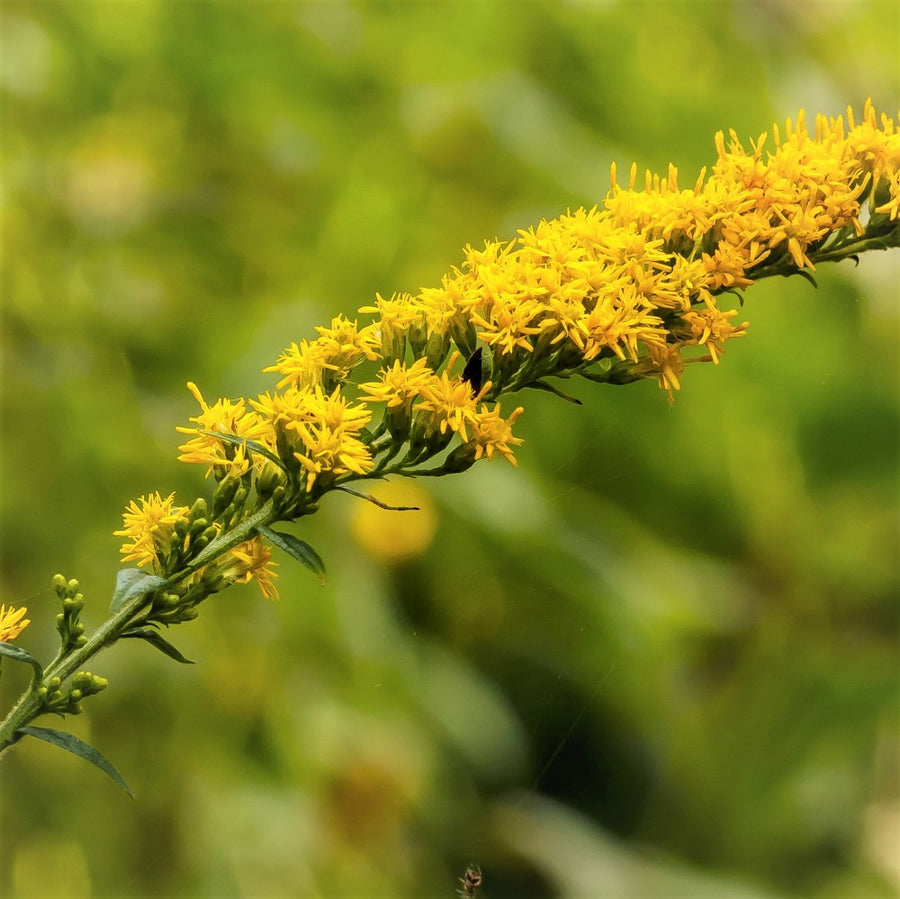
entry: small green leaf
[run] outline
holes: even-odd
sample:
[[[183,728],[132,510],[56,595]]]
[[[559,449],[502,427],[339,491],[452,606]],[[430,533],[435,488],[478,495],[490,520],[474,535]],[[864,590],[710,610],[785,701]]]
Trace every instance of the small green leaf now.
[[[137,568],[121,569],[117,576],[116,587],[110,605],[110,611],[114,612],[118,610],[129,601],[136,597],[148,594],[166,585],[166,580]]]
[[[195,663],[181,654],[179,650],[170,643],[156,631],[150,628],[135,628],[124,632],[119,636],[122,638],[131,638],[142,639],[152,645],[171,658],[178,662],[185,664],[193,664]]]
[[[578,405],[583,405],[582,401],[565,393],[546,381],[541,380],[537,380],[524,385],[527,387],[542,390],[553,394],[571,403]]]
[[[818,285],[813,275],[804,269],[796,269],[784,272],[784,277],[788,277],[796,275],[801,277],[809,282],[814,288],[818,289]]]
[[[43,676],[43,669],[39,662],[27,652],[19,647],[7,642],[0,641],[0,655],[4,655],[17,661],[24,662],[32,665],[35,672],[35,681],[40,681]]]
[[[416,506],[394,506],[386,503],[369,494],[358,491],[342,485],[335,487],[336,489],[354,496],[365,499],[380,508],[389,511],[420,511],[420,507]]]
[[[264,525],[259,525],[256,529],[258,533],[300,562],[312,571],[323,586],[326,581],[326,575],[324,563],[316,551],[307,543],[292,535],[276,531]]]
[[[210,430],[202,429],[198,429],[199,433],[216,438],[224,442],[237,446],[242,447],[268,458],[280,468],[284,469],[284,464],[282,460],[263,445],[250,439],[233,434]]]
[[[130,798],[134,799],[134,795],[121,775],[109,761],[98,751],[72,734],[45,727],[25,726],[18,729],[17,733],[29,735],[35,738],[57,746],[82,758],[102,770],[118,784]]]

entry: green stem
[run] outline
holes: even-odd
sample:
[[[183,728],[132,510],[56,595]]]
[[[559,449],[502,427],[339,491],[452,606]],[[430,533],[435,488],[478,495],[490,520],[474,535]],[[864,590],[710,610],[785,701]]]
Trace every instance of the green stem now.
[[[895,226],[882,233],[873,234],[868,231],[861,236],[845,239],[808,255],[812,263],[831,262],[840,262],[866,251],[896,246],[900,241],[900,226]],[[775,263],[749,270],[748,275],[755,282],[764,278],[778,275],[787,276],[798,274],[799,270],[788,259],[782,259]]]
[[[0,755],[18,740],[17,732],[42,712],[43,698],[37,690],[42,685],[47,685],[51,677],[58,677],[63,680],[73,674],[90,658],[108,644],[115,641],[119,634],[128,627],[133,617],[150,601],[148,595],[138,595],[128,602],[100,626],[90,640],[63,659],[58,659],[46,669],[40,684],[36,683],[24,692],[5,720],[0,725]]]
[[[86,643],[65,656],[59,656],[45,669],[43,678],[26,689],[0,726],[0,756],[20,738],[19,730],[43,712],[43,698],[38,691],[41,685],[47,686],[50,679],[55,677],[64,681],[83,667],[85,663],[104,648],[113,644],[152,600],[152,593],[137,595],[127,602],[103,623]],[[167,585],[174,585],[211,561],[253,536],[257,526],[270,524],[278,518],[271,499],[253,515],[241,523],[233,530],[218,537],[182,569],[167,580]]]
[[[274,501],[270,499],[254,514],[240,523],[232,530],[222,534],[214,540],[179,572],[168,579],[171,585],[179,582],[220,555],[251,538],[258,527],[271,524],[278,519],[278,515],[275,511]]]

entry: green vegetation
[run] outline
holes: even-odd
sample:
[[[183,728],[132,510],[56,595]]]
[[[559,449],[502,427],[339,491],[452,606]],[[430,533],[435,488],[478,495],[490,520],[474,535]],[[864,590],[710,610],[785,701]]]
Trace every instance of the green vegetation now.
[[[424,509],[394,514],[334,493],[296,530],[328,563],[327,587],[282,557],[276,606],[240,586],[206,602],[197,621],[172,636],[193,667],[175,665],[139,641],[101,655],[91,669],[111,686],[67,727],[112,758],[138,797],[134,804],[95,770],[36,740],[6,756],[0,769],[0,894],[14,896],[452,896],[469,863],[481,867],[484,896],[891,896],[890,835],[898,816],[896,687],[898,566],[894,507],[898,444],[896,255],[866,254],[860,267],[819,265],[817,291],[797,279],[755,285],[741,314],[751,325],[718,366],[690,366],[673,409],[654,385],[573,385],[583,408],[534,392],[516,426],[518,470],[496,461],[383,499]],[[895,110],[900,89],[881,3],[831,7],[814,23],[711,4],[73,3],[3,4],[4,176],[2,596],[33,620],[16,643],[43,658],[55,652],[53,571],[79,578],[88,633],[104,619],[118,561],[120,510],[131,497],[163,488],[191,497],[203,491],[200,470],[176,464],[176,425],[197,413],[185,381],[201,383],[209,398],[270,389],[262,369],[290,342],[382,295],[437,283],[464,246],[603,199],[610,162],[693,173],[716,157],[711,135],[724,126],[750,138],[800,106],[837,114],[871,95],[878,109]],[[28,667],[4,664],[1,708],[27,684]]]

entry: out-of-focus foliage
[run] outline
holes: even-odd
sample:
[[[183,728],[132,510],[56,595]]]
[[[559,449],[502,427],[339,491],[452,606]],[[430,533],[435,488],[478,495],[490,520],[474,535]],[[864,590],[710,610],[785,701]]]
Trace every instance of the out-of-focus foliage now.
[[[869,254],[857,268],[822,268],[817,292],[803,282],[763,283],[747,292],[748,336],[718,366],[692,367],[672,410],[653,384],[578,389],[581,409],[544,394],[522,398],[520,469],[487,462],[456,478],[411,486],[423,513],[383,513],[348,496],[333,497],[300,529],[330,565],[326,589],[284,558],[279,605],[237,588],[206,604],[198,621],[166,634],[197,666],[178,666],[143,645],[122,645],[96,662],[111,686],[72,727],[115,762],[139,796],[132,804],[97,772],[43,744],[20,745],[0,769],[0,894],[12,896],[452,896],[468,862],[482,866],[485,896],[892,896],[900,875],[893,852],[900,823],[897,738],[897,258]],[[260,369],[316,325],[392,292],[437,283],[466,242],[511,235],[542,217],[603,199],[610,160],[661,170],[675,161],[687,186],[713,157],[713,132],[730,126],[747,138],[799,108],[836,114],[868,97],[889,113],[898,109],[897,14],[891,3],[421,3],[7,2],[0,7],[3,61],[2,602],[28,605],[33,624],[21,642],[37,655],[53,646],[54,571],[81,580],[89,625],[102,620],[115,577],[119,510],[140,492],[176,490],[184,503],[207,489],[195,470],[176,465],[176,426],[195,410],[183,383],[194,379],[209,398],[271,387]],[[5,707],[24,684],[8,664],[0,688]]]

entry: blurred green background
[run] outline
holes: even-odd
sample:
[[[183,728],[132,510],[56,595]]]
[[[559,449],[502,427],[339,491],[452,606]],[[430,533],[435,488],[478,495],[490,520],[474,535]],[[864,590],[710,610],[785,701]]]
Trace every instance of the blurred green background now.
[[[482,866],[485,897],[881,897],[900,889],[897,681],[898,254],[821,268],[817,292],[801,280],[761,283],[747,293],[748,338],[730,345],[721,366],[692,366],[673,408],[653,383],[619,387],[575,386],[582,409],[543,394],[525,395],[518,470],[498,461],[415,489],[425,511],[402,520],[346,496],[331,496],[297,531],[321,551],[331,574],[326,588],[282,558],[279,604],[239,587],[208,601],[198,621],[166,634],[197,665],[177,666],[144,644],[116,646],[91,667],[112,683],[70,727],[114,761],[138,795],[133,803],[97,771],[45,744],[23,743],[0,765],[0,894],[12,897],[452,897],[469,862]],[[91,627],[103,619],[119,562],[114,530],[127,500],[156,489],[187,502],[209,489],[200,470],[177,464],[175,427],[196,411],[184,382],[196,380],[207,397],[253,395],[274,383],[260,372],[288,342],[382,294],[437,284],[463,247],[604,198],[610,161],[662,171],[674,161],[686,187],[714,157],[713,133],[725,127],[751,138],[801,108],[835,114],[870,97],[888,114],[900,106],[898,7],[892,2],[589,2],[2,2],[3,177],[1,602],[28,605],[33,624],[18,642],[45,659],[54,653],[54,572],[81,579]],[[26,672],[7,662],[0,691],[4,709],[25,684]]]

